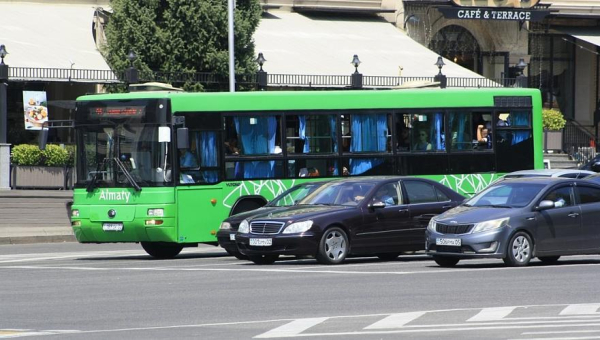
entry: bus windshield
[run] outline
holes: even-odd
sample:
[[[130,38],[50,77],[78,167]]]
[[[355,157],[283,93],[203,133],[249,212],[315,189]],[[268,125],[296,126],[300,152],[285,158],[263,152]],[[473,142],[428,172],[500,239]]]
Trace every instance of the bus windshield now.
[[[79,136],[79,154],[77,187],[84,187],[125,187],[148,186],[164,186],[172,183],[171,174],[172,167],[171,156],[169,152],[170,142],[159,141],[159,124],[149,124],[126,122],[116,122],[104,121],[97,125],[78,126]],[[167,126],[160,129],[169,129]]]

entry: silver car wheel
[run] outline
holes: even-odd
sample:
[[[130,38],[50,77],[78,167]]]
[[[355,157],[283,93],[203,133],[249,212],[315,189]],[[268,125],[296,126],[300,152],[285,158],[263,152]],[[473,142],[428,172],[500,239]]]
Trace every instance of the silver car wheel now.
[[[519,236],[514,239],[512,246],[512,251],[514,259],[520,263],[523,263],[529,260],[531,252],[529,241],[523,236]]]
[[[346,242],[345,237],[340,234],[337,230],[332,230],[326,235],[325,248],[325,252],[327,257],[333,261],[337,261],[342,258],[344,258],[347,250],[347,246]]]

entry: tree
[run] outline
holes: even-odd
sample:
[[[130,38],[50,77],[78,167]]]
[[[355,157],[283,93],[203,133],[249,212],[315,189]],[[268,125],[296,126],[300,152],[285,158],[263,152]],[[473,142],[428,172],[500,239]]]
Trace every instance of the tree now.
[[[134,64],[142,75],[148,74],[152,71],[193,73],[198,72],[209,72],[218,77],[226,80],[229,73],[227,0],[112,0],[113,13],[106,28],[107,45],[104,51],[108,62],[115,71],[123,71],[130,65],[127,56],[133,50],[138,57]],[[236,0],[234,33],[235,41],[235,74],[254,73],[256,70],[253,36],[260,19],[261,11],[259,0]],[[190,90],[200,90],[202,87],[190,80],[178,85]]]

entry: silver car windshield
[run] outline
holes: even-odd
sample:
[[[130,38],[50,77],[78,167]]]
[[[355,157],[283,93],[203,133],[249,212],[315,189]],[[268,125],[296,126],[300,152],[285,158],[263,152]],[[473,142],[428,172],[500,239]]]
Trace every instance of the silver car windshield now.
[[[533,183],[498,183],[489,187],[466,202],[465,205],[470,206],[474,206],[511,207],[523,207],[528,205],[545,186],[545,184]]]

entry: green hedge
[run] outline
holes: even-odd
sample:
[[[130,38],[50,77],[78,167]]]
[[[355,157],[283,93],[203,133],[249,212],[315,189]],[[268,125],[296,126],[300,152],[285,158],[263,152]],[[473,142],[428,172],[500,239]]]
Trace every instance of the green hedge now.
[[[546,129],[554,131],[563,129],[566,123],[562,113],[557,109],[550,109],[544,108],[542,111],[543,126],[545,130]]]
[[[60,146],[51,144],[47,145],[45,150],[41,151],[37,145],[21,144],[13,147],[11,153],[11,162],[13,165],[34,166],[51,166],[58,167],[67,166],[72,167],[74,163],[74,149],[71,145],[64,148]]]

